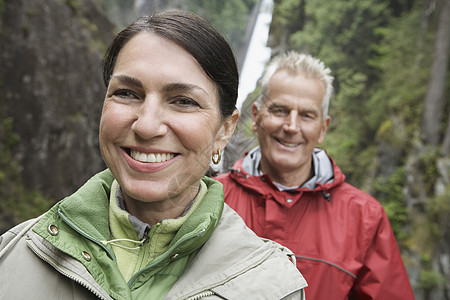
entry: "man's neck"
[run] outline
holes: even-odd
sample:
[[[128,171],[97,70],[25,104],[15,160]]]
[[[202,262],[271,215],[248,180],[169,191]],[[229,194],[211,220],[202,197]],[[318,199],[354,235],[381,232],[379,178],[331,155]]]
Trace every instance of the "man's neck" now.
[[[268,165],[264,164],[261,159],[260,165],[260,169],[262,173],[268,175],[272,181],[287,187],[298,187],[302,185],[310,179],[314,174],[312,163],[308,164],[302,169],[294,169],[291,171],[284,171],[280,172],[278,169],[272,168]]]

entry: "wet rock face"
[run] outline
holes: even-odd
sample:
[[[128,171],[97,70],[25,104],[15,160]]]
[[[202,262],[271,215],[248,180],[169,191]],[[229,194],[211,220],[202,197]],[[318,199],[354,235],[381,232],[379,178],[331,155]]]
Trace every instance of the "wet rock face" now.
[[[14,119],[14,130],[20,137],[20,142],[14,149],[14,156],[19,162],[24,183],[31,189],[37,189],[55,199],[59,199],[71,193],[96,172],[105,168],[98,147],[98,128],[105,90],[101,75],[101,62],[104,52],[114,33],[114,26],[109,22],[102,9],[94,4],[95,1],[81,0],[77,1],[45,0],[16,0],[3,2],[3,11],[0,21],[0,111],[5,116]]]

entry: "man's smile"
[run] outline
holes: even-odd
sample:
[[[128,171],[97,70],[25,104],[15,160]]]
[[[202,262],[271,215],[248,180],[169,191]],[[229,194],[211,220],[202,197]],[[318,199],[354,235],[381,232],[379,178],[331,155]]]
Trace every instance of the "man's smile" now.
[[[276,141],[284,146],[289,147],[296,147],[300,145],[302,143],[289,143],[281,140],[277,138],[275,138]]]

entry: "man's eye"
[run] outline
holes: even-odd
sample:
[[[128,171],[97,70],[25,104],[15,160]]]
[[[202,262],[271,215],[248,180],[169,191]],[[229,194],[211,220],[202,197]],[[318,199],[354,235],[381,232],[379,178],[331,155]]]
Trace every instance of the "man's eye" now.
[[[313,120],[317,119],[318,116],[314,113],[310,112],[306,112],[299,115],[304,119],[309,120]]]
[[[280,117],[284,117],[289,115],[290,111],[288,109],[277,107],[272,107],[274,108],[269,108],[269,113],[273,114],[275,116]]]

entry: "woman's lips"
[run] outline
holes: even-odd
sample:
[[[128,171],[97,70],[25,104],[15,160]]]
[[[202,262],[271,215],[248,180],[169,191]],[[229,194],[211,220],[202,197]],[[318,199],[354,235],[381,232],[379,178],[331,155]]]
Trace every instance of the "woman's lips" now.
[[[131,157],[136,160],[141,162],[148,163],[157,163],[167,161],[173,158],[176,155],[173,153],[147,153],[141,152],[137,150],[131,149],[130,154]]]
[[[122,153],[128,165],[134,170],[143,173],[153,173],[166,168],[167,167],[177,160],[176,158],[181,156],[177,153],[166,153],[160,152],[148,153],[142,152],[138,150],[127,148],[122,148]]]

